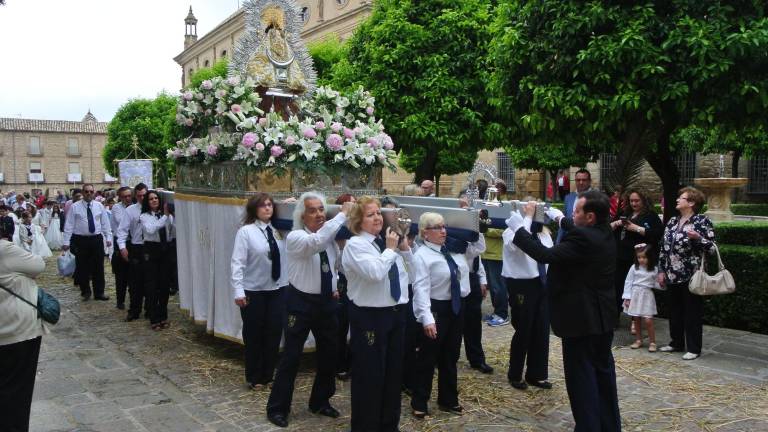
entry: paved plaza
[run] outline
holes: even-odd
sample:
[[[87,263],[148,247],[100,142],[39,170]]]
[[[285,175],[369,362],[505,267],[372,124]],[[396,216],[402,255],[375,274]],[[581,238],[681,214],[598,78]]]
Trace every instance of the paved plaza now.
[[[108,273],[107,291],[113,300],[106,302],[80,302],[78,289],[72,286],[71,279],[55,276],[55,258],[37,282],[57,296],[63,304],[63,318],[52,333],[43,338],[31,419],[31,431],[150,431],[346,431],[349,423],[349,382],[340,382],[332,402],[343,414],[336,421],[307,412],[307,399],[311,385],[313,356],[307,355],[300,371],[288,429],[279,429],[267,422],[264,409],[269,390],[250,391],[244,386],[242,346],[207,335],[203,326],[194,324],[179,310],[177,298],[170,299],[171,329],[154,333],[146,320],[124,323],[125,312],[114,308],[114,283]],[[703,357],[692,362],[681,361],[680,356],[627,349],[633,338],[626,329],[617,332],[615,354],[623,425],[625,431],[768,431],[768,336],[733,330],[705,327]],[[403,399],[402,431],[567,431],[573,426],[563,379],[559,338],[551,338],[550,377],[555,389],[518,391],[506,384],[506,354],[513,329],[507,326],[497,328],[484,327],[484,342],[490,362],[497,372],[489,376],[472,371],[462,357],[459,367],[460,398],[467,412],[461,417],[439,412],[432,402],[433,416],[419,422],[409,415],[408,398]],[[667,341],[666,321],[658,320],[659,346]]]

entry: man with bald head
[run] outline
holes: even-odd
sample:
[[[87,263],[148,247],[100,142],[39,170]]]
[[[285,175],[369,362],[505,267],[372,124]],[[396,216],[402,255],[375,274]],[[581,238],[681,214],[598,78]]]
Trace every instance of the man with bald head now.
[[[421,182],[422,195],[425,196],[435,197],[435,192],[434,183],[432,180],[426,179]]]

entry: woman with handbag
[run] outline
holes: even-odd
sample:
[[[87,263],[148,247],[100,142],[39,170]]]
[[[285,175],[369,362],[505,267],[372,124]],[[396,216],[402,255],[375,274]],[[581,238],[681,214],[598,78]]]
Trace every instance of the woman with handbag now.
[[[2,225],[0,225],[0,287],[5,288],[0,290],[0,405],[3,413],[0,417],[0,431],[27,431],[29,426],[29,418],[42,335],[47,332],[36,308],[30,304],[25,303],[22,298],[34,304],[38,297],[38,287],[34,280],[46,267],[43,259],[24,250],[5,239]]]
[[[715,246],[713,224],[709,218],[699,213],[705,201],[704,193],[694,188],[686,187],[679,191],[676,207],[680,215],[671,218],[667,224],[662,240],[662,245],[659,262],[658,283],[667,288],[670,313],[669,325],[671,341],[668,345],[660,348],[661,352],[685,352],[682,358],[686,360],[693,360],[701,355],[703,326],[703,298],[689,292],[689,282],[701,263],[703,253],[711,250]]]

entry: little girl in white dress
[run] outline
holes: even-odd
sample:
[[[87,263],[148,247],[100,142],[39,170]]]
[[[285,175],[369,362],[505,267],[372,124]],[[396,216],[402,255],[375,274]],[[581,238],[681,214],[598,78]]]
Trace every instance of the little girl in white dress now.
[[[657,313],[657,309],[653,289],[660,289],[657,279],[656,256],[651,246],[642,243],[635,246],[635,264],[631,266],[625,280],[624,291],[622,297],[624,301],[624,312],[632,317],[636,331],[636,340],[629,348],[636,349],[643,346],[642,323],[644,323],[649,336],[649,352],[657,352],[653,318]]]
[[[20,226],[20,236],[23,248],[33,254],[46,258],[51,257],[52,253],[48,246],[41,229],[39,225],[32,223],[32,216],[26,211],[23,215],[22,223]]]
[[[47,230],[45,232],[45,238],[50,249],[55,250],[61,249],[62,243],[62,234],[60,230],[60,217],[61,211],[58,204],[54,204],[53,208],[52,208]]]

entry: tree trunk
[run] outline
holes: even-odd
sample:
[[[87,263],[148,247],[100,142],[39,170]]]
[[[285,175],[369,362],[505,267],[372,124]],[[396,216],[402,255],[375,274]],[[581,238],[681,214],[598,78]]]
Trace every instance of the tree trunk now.
[[[671,131],[666,130],[662,130],[657,137],[657,145],[655,150],[647,154],[646,159],[654,171],[660,178],[662,183],[664,200],[663,211],[663,220],[665,224],[669,219],[677,214],[676,205],[677,193],[681,187],[680,182],[680,174],[674,160],[674,155],[671,151],[670,144],[670,139]]]
[[[435,180],[437,176],[436,174],[437,154],[438,152],[431,149],[426,152],[426,156],[420,165],[415,169],[414,174],[415,183],[420,184],[424,180]],[[437,188],[436,193],[437,195]]]
[[[732,160],[732,170],[731,177],[735,178],[739,177],[739,169],[738,167],[741,155],[742,155],[742,151],[740,150],[735,150],[733,151]]]

